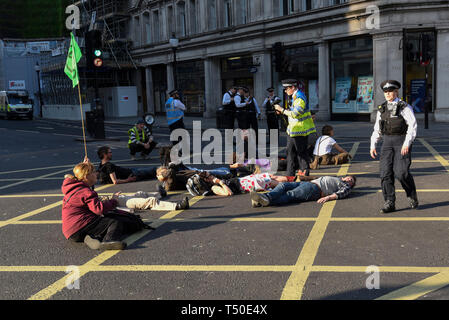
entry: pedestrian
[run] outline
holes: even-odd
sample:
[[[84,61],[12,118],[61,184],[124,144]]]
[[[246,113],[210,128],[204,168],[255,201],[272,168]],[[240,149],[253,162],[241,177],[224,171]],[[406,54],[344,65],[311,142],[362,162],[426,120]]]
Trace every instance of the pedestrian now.
[[[288,109],[284,109],[278,104],[275,105],[275,109],[278,113],[288,117],[287,138],[287,176],[294,176],[298,168],[303,174],[308,175],[310,170],[309,165],[310,160],[307,148],[308,148],[308,136],[316,131],[315,125],[307,103],[305,94],[298,89],[298,81],[293,79],[282,80],[282,83],[284,89],[289,98]]]
[[[251,191],[251,202],[253,207],[262,207],[284,205],[290,203],[299,203],[307,201],[316,201],[321,204],[329,201],[343,199],[349,196],[350,193],[356,184],[356,177],[350,175],[343,177],[323,176],[310,181],[288,182],[279,183],[271,192],[264,194],[260,194],[254,191]]]
[[[137,152],[141,152],[142,159],[144,160],[148,159],[148,157],[152,150],[156,147],[157,143],[153,139],[152,134],[145,124],[144,119],[139,119],[134,127],[128,130],[129,141],[128,142],[128,147],[130,151],[131,159],[136,160],[135,156]]]
[[[410,170],[412,159],[411,155],[412,145],[416,137],[417,131],[417,122],[412,108],[410,105],[398,98],[401,85],[397,80],[387,80],[382,82],[380,86],[384,93],[386,101],[378,107],[374,130],[371,137],[370,155],[374,160],[377,155],[376,146],[380,139],[383,139],[380,158],[380,173],[381,183],[384,200],[384,204],[381,209],[381,213],[389,213],[395,211],[395,177],[399,180],[409,200],[410,208],[416,209],[419,205],[415,183]]]
[[[186,129],[183,121],[184,117],[184,112],[186,111],[186,107],[180,100],[179,92],[177,90],[173,90],[168,93],[170,97],[167,101],[165,105],[166,114],[168,126],[169,126],[170,134],[177,129]],[[178,144],[181,140],[180,136],[177,141],[172,145]]]
[[[235,97],[237,92],[237,88],[236,86],[232,86],[229,90],[229,91],[224,94],[222,104],[223,108],[225,112],[225,123],[226,121],[225,129],[234,129],[234,125],[236,113],[236,107],[235,103],[234,98]]]
[[[112,151],[110,147],[106,146],[101,146],[97,151],[98,156],[101,161],[98,168],[98,172],[101,183],[106,184],[120,184],[151,179],[156,178],[156,167],[140,168],[129,168],[121,167],[116,165],[111,162],[112,158]]]

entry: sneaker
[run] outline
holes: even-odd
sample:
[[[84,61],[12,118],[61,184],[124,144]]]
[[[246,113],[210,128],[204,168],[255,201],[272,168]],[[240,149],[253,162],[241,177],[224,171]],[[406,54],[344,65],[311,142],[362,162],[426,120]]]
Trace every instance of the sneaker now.
[[[269,198],[264,194],[260,194],[254,191],[250,191],[251,200],[253,207],[257,206],[258,203],[261,206],[265,207],[269,206],[270,202]]]
[[[395,210],[395,203],[393,201],[389,200],[387,200],[384,204],[382,208],[381,209],[381,213],[387,213],[394,212]]]
[[[131,155],[131,159],[132,161],[136,161],[137,160],[135,156],[133,155]]]
[[[127,243],[126,242],[118,241],[107,241],[105,242],[101,242],[100,245],[99,249],[104,250],[122,250],[126,248],[127,247]]]
[[[142,160],[146,160],[149,159],[149,156],[144,154],[142,154],[141,157]]]
[[[167,192],[162,184],[158,184],[157,187],[157,189],[162,198],[166,197],[167,196]]]
[[[419,205],[419,202],[417,198],[411,198],[413,197],[407,199],[409,199],[410,208],[413,209],[417,209]]]
[[[176,208],[176,210],[185,210],[189,209],[189,200],[187,196],[185,199],[177,203]]]
[[[101,242],[98,240],[93,238],[88,235],[86,235],[84,239],[84,243],[91,249],[94,250],[98,250],[100,247]]]

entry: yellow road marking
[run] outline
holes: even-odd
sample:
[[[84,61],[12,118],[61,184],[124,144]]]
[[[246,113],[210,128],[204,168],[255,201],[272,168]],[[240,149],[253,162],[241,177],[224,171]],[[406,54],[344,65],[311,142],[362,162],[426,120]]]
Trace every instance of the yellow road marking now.
[[[51,173],[37,177],[17,182],[3,186],[0,187],[0,190],[8,188],[26,183],[44,178],[67,171],[67,169],[63,169],[65,170],[58,171],[53,173]]]
[[[322,240],[323,239],[328,225],[331,219],[332,213],[337,201],[332,201],[324,203],[316,221],[305,243],[298,259],[295,265],[295,269],[291,274],[284,288],[281,296],[281,300],[300,300],[302,296],[305,284],[309,276],[310,271]],[[342,165],[338,173],[339,176],[345,176],[349,169],[351,163],[347,163]],[[358,148],[360,143],[356,142],[349,153],[354,157]]]
[[[45,288],[29,298],[28,300],[46,300],[50,298],[57,293],[64,289],[67,285],[67,279],[74,281],[79,279],[86,274],[89,273],[92,267],[97,267],[101,264],[115,255],[121,251],[119,250],[113,250],[109,251],[106,251],[100,254],[79,268],[79,272],[75,275],[72,272],[56,282],[46,288]],[[133,234],[124,240],[128,246],[134,243],[145,236],[153,230],[143,230],[134,234]],[[172,211],[161,217],[161,219],[170,219],[182,212],[182,210],[178,211]],[[196,197],[190,200],[191,206],[197,202],[204,197]],[[160,226],[167,221],[158,221],[151,225],[156,228]]]
[[[449,172],[449,161],[448,161],[443,157],[428,143],[423,139],[421,138],[417,139],[425,146],[434,157],[436,159],[435,161],[439,162],[446,170],[447,171]]]
[[[432,292],[449,285],[449,271],[445,271],[432,276],[402,288],[389,293],[376,299],[377,300],[414,300],[428,293]]]
[[[23,219],[31,217],[56,207],[62,204],[62,200],[46,206],[32,211],[18,216],[4,221],[0,221],[0,228],[6,226],[10,224],[13,224]],[[96,189],[98,190],[103,190],[113,185],[105,185],[98,188]]]

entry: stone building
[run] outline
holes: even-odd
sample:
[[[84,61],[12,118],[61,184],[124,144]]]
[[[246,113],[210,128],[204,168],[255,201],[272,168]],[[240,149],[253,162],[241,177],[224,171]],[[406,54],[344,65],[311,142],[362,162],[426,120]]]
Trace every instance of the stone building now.
[[[129,4],[129,36],[133,42],[130,52],[137,66],[135,77],[138,94],[142,102],[140,112],[163,112],[167,92],[175,87],[180,91],[189,113],[213,118],[224,94],[231,85],[247,85],[261,105],[266,93],[266,87],[275,86],[278,95],[282,95],[280,80],[284,78],[295,78],[302,80],[310,107],[316,111],[320,120],[372,121],[375,108],[384,98],[378,84],[385,79],[396,79],[402,83],[401,97],[413,105],[419,119],[426,108],[436,121],[449,121],[449,33],[449,1],[385,0],[373,1],[357,0],[133,0]]]

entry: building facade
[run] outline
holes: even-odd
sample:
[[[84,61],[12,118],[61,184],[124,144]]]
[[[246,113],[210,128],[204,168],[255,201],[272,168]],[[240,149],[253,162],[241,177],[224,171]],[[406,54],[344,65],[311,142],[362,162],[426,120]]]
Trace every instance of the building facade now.
[[[411,104],[420,118],[426,109],[436,121],[449,121],[449,69],[449,1],[384,0],[376,1],[353,0],[134,0],[129,3],[129,36],[133,42],[130,52],[137,66],[135,77],[138,94],[142,101],[140,112],[163,112],[167,92],[176,87],[180,91],[189,113],[206,117],[215,117],[215,112],[221,105],[222,95],[233,85],[247,85],[258,101],[263,102],[268,87],[275,87],[278,95],[282,95],[280,80],[287,78],[301,79],[311,109],[315,110],[319,120],[373,120],[374,108],[383,101],[383,94],[378,85],[385,79],[396,79],[402,83],[401,96]]]

